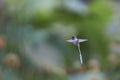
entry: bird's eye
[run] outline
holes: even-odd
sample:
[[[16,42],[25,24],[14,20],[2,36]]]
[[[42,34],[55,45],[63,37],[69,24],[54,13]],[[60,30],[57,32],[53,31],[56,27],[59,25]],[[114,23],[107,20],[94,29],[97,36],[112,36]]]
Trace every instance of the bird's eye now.
[[[76,39],[74,38],[76,37],[72,36],[72,40]]]

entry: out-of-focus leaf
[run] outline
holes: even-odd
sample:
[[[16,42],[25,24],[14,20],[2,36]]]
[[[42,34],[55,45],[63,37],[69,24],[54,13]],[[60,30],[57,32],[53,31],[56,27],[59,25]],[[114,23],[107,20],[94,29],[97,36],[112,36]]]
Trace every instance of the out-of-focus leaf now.
[[[78,0],[63,0],[64,2],[64,3],[66,10],[67,10],[74,13],[81,15],[83,15],[88,14],[89,10],[87,6],[88,5],[85,5],[82,1]]]
[[[38,67],[48,68],[52,68],[56,66],[59,67],[60,67],[60,65],[62,62],[62,57],[60,53],[59,49],[55,48],[54,46],[49,44],[48,42],[47,44],[47,37],[50,35],[45,31],[35,31],[37,32],[33,33],[33,35],[26,40],[25,39],[24,46],[22,46],[25,51],[25,53],[21,55],[26,55],[24,56],[28,57],[29,61],[31,61],[31,63]]]

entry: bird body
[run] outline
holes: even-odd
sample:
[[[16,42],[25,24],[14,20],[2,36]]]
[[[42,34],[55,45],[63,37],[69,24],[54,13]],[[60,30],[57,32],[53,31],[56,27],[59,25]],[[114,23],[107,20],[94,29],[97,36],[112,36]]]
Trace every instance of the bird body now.
[[[67,42],[72,43],[78,47],[78,50],[80,55],[78,56],[80,56],[80,60],[81,64],[83,63],[82,56],[80,48],[80,44],[79,43],[87,41],[87,39],[79,39],[75,36],[72,36],[72,39],[68,40],[67,41]]]
[[[75,45],[79,44],[79,43],[87,41],[87,39],[79,39],[75,36],[72,36],[72,39],[66,41],[72,43]]]

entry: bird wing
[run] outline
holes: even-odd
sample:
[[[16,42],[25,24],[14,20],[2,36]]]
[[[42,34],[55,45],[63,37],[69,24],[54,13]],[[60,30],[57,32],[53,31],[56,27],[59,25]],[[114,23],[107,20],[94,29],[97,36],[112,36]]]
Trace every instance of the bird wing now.
[[[82,42],[87,41],[87,39],[78,39],[78,42]]]
[[[75,41],[73,40],[65,40],[68,42],[73,43]]]

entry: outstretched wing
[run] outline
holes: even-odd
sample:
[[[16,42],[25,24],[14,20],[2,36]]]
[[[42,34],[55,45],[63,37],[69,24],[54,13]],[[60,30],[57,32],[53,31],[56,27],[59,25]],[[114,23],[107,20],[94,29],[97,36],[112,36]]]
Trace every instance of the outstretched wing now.
[[[86,39],[78,39],[79,44],[80,42],[84,42],[88,40]]]
[[[68,42],[73,43],[75,41],[73,40],[65,40]]]

